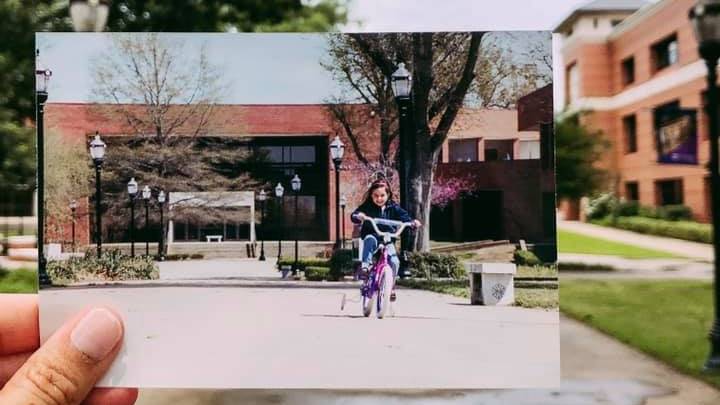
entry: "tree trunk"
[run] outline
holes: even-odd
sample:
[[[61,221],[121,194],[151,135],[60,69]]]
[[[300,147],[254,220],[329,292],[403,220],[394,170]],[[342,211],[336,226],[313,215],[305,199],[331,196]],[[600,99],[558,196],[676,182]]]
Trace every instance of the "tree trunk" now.
[[[431,149],[429,137],[422,134],[417,134],[417,142],[413,145],[416,149],[411,152],[413,152],[409,172],[409,205],[410,213],[412,217],[421,221],[423,226],[416,230],[413,237],[412,250],[424,252],[429,251],[430,247],[430,223],[431,193],[435,164],[439,155],[439,151]]]

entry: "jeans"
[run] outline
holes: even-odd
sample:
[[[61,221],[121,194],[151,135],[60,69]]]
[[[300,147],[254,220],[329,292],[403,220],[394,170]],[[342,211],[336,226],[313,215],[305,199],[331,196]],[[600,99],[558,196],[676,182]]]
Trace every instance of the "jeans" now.
[[[370,268],[372,263],[372,257],[378,246],[378,239],[373,235],[367,235],[363,240],[362,262],[364,267]],[[389,263],[393,271],[394,276],[396,279],[399,269],[399,260],[396,249],[393,243],[386,245]]]

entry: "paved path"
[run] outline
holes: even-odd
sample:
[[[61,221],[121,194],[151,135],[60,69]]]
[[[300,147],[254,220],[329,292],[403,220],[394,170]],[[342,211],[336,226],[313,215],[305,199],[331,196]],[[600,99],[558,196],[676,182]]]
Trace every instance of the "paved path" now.
[[[352,405],[381,403],[385,404],[434,405],[448,404],[457,405],[498,405],[503,404],[526,405],[708,405],[720,403],[720,393],[714,388],[678,373],[667,366],[571,319],[562,318],[560,328],[563,379],[558,389],[467,391],[417,391],[402,393],[371,393],[355,391],[336,392],[330,391],[261,391],[142,390],[138,405],[219,405],[242,404]]]
[[[269,280],[280,279],[280,272],[276,271],[276,258],[270,258],[265,261],[260,261],[256,259],[221,259],[199,260],[171,261],[159,262],[160,280],[212,280],[253,279],[265,279]]]
[[[170,286],[73,288],[44,290],[40,298],[43,341],[67,317],[89,302],[104,302],[118,309],[125,317],[128,334],[119,359],[102,383],[123,386],[152,386],[319,388],[343,387],[360,389],[392,387],[417,388],[475,388],[520,386],[545,387],[557,384],[559,376],[558,312],[510,307],[470,306],[465,300],[425,291],[401,290],[395,308],[396,316],[388,319],[366,319],[361,316],[357,289],[318,288],[264,288],[237,283],[226,287],[174,287]],[[344,312],[339,309],[343,293],[353,299]]]
[[[646,235],[628,231],[575,221],[558,221],[558,228],[564,230],[570,231],[594,237],[606,239],[631,245],[665,251],[695,259],[703,260],[709,262],[713,262],[713,255],[712,246],[707,244],[692,242],[670,238]]]
[[[628,259],[615,256],[561,253],[557,261],[564,263],[600,264],[609,266],[615,269],[614,271],[591,271],[581,270],[577,271],[565,270],[561,271],[561,277],[600,278],[637,278],[660,279],[689,279],[712,280],[713,276],[713,265],[704,261],[681,259]]]

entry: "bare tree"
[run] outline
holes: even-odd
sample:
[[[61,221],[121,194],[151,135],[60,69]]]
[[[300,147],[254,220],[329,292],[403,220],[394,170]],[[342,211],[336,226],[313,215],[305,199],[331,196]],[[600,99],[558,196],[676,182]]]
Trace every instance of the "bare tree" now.
[[[176,38],[152,34],[113,35],[112,46],[93,64],[94,92],[97,103],[94,112],[110,119],[123,121],[126,132],[107,138],[108,150],[104,171],[107,179],[107,224],[127,220],[127,196],[125,189],[127,181],[134,176],[141,185],[148,185],[155,191],[227,191],[252,189],[260,183],[251,177],[247,165],[258,160],[240,140],[222,135],[213,123],[223,88],[228,88],[218,68],[210,63],[204,45],[194,55],[193,47]],[[238,212],[214,208],[211,200],[204,209],[196,204],[190,209],[173,210],[174,219],[182,216],[211,222],[229,219],[238,220]]]

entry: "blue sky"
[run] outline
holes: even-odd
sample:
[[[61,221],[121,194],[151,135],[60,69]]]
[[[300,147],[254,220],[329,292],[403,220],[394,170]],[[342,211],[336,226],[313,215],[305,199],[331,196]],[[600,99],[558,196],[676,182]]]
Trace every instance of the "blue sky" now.
[[[190,52],[205,42],[212,61],[221,68],[229,84],[225,103],[312,103],[321,102],[340,91],[327,72],[319,66],[318,61],[325,56],[323,35],[275,34],[173,34],[186,40]],[[444,31],[483,30],[550,30],[577,6],[583,4],[584,0],[504,0],[500,2],[488,0],[446,0],[442,2],[434,0],[355,0],[349,4],[349,22],[342,31]],[[41,52],[42,63],[54,71],[49,93],[51,102],[83,102],[91,99],[92,83],[90,64],[109,44],[108,34],[66,33],[40,33],[38,37],[38,46]]]

